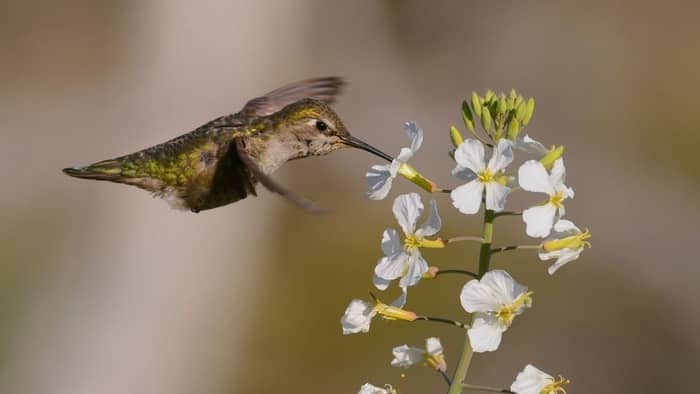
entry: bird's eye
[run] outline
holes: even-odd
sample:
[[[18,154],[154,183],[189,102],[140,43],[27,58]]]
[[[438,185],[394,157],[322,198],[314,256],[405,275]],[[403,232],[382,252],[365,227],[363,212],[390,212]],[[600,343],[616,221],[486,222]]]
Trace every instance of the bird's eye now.
[[[328,128],[327,124],[321,120],[317,120],[315,124],[316,129],[322,132],[326,131]]]

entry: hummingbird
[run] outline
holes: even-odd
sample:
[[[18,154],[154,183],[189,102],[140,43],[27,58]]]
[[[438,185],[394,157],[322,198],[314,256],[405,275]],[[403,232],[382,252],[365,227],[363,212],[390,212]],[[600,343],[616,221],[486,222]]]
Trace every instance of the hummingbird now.
[[[313,156],[325,155],[339,149],[351,147],[363,150],[389,161],[394,158],[350,134],[338,115],[331,107],[344,86],[344,80],[338,77],[322,77],[295,82],[248,101],[239,112],[225,115],[210,121],[192,131],[160,144],[133,153],[83,166],[76,166],[63,169],[64,173],[73,177],[114,182],[136,186],[164,199],[174,208],[196,213],[236,202],[250,195],[256,196],[256,186],[259,182],[267,189],[284,197],[294,204],[312,212],[323,212],[318,204],[290,190],[271,178],[271,174],[288,161]]]

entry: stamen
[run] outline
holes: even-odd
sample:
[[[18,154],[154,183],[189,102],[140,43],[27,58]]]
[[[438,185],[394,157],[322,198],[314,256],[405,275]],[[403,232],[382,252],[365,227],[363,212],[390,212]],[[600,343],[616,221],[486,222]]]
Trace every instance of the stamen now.
[[[558,380],[552,380],[552,382],[548,384],[541,390],[540,394],[554,394],[561,393],[566,394],[567,392],[561,385],[569,384],[570,380],[565,378],[560,374]]]
[[[479,182],[484,183],[489,183],[493,181],[494,181],[494,176],[487,167],[486,169],[485,169],[479,173],[477,178]]]
[[[564,195],[563,192],[558,192],[556,193],[550,197],[549,202],[549,203],[553,205],[557,208],[561,208],[562,204],[562,200],[564,199]]]

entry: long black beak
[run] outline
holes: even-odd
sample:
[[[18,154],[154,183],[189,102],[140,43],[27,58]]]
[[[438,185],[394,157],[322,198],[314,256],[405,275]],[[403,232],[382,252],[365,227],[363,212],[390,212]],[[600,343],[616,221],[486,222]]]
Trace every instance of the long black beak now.
[[[347,145],[356,148],[366,151],[384,159],[390,162],[393,161],[393,157],[372,146],[357,138],[353,136],[350,135],[341,137],[342,141]]]

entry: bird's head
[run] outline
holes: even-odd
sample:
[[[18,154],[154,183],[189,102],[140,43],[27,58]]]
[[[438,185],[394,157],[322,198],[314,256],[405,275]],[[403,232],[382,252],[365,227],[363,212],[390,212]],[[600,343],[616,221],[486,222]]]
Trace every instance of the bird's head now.
[[[341,148],[353,147],[366,151],[389,161],[394,160],[391,156],[355,137],[350,134],[339,117],[331,107],[320,101],[307,98],[291,104],[271,116],[276,128],[287,129],[302,143],[308,145],[308,155],[324,155]]]

